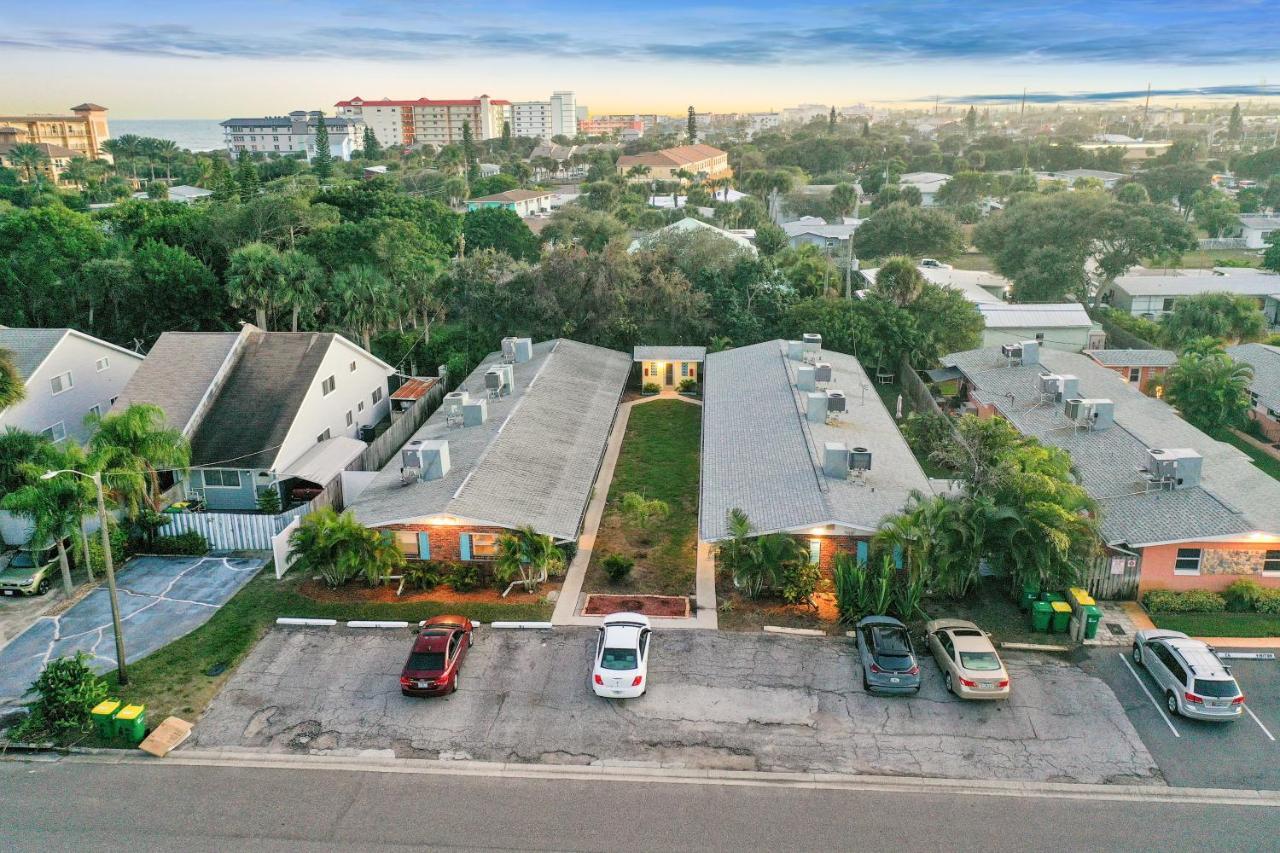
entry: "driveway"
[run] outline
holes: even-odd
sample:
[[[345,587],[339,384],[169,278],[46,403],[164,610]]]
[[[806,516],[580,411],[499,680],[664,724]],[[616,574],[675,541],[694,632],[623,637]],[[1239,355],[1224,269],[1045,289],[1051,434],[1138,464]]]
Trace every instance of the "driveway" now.
[[[1007,658],[1016,693],[1007,703],[964,703],[946,694],[933,661],[924,661],[925,681],[921,694],[911,698],[873,698],[856,686],[853,647],[846,640],[676,631],[655,636],[648,695],[627,703],[596,698],[586,683],[596,632],[576,627],[538,633],[478,630],[456,694],[443,699],[402,698],[397,680],[411,641],[408,631],[333,629],[274,629],[251,652],[197,725],[192,742],[200,747],[265,749],[273,752],[391,750],[399,756],[581,764],[605,761],[684,767],[927,775],[948,777],[1139,783],[1160,781],[1153,760],[1113,695],[1101,681],[1068,664],[1015,654]]]
[[[140,659],[200,626],[264,566],[267,558],[163,556],[134,557],[117,574],[118,594],[128,662]],[[109,598],[106,586],[100,586],[58,616],[42,616],[0,651],[0,705],[20,698],[48,661],[84,650],[92,656],[92,668],[101,673],[116,667]]]

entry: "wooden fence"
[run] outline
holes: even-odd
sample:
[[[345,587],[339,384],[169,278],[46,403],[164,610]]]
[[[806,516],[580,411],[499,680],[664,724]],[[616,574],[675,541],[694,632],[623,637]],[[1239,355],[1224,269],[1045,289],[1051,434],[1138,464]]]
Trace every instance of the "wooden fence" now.
[[[1117,553],[1104,555],[1085,571],[1084,586],[1094,598],[1108,600],[1136,598],[1139,584],[1141,557]]]
[[[1232,238],[1208,238],[1198,240],[1199,249],[1204,250],[1237,249],[1243,249],[1248,248],[1246,239],[1243,237],[1236,237]]]
[[[901,386],[907,402],[911,411],[923,414],[943,414],[927,385],[904,357],[899,364],[899,373],[901,377]]]
[[[348,469],[359,471],[378,471],[391,459],[435,410],[443,399],[447,383],[444,375],[420,398],[414,404],[391,423],[387,430],[375,439]]]

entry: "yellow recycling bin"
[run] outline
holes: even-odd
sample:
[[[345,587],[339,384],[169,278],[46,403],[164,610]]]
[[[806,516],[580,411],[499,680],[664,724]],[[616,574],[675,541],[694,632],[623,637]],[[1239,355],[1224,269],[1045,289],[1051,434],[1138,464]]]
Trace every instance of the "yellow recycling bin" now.
[[[126,706],[115,715],[115,726],[116,736],[133,745],[140,743],[145,738],[145,706],[133,704]]]
[[[1068,590],[1068,598],[1072,605],[1073,610],[1097,604],[1092,596],[1084,588],[1075,587]]]
[[[111,699],[106,699],[95,706],[90,713],[99,736],[105,739],[111,739],[114,735],[114,718],[122,704],[119,700]]]
[[[1051,602],[1051,607],[1053,611],[1052,617],[1051,630],[1052,633],[1063,633],[1067,631],[1072,611],[1071,605],[1064,601]]]

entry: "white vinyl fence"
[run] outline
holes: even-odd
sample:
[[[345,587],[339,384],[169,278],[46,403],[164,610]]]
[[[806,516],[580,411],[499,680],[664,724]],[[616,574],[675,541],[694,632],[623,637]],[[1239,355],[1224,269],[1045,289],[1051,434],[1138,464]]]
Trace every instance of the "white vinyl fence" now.
[[[170,521],[160,531],[162,535],[173,535],[186,532],[196,532],[204,536],[213,550],[272,550],[273,539],[292,522],[311,511],[314,507],[308,502],[278,515],[273,515],[227,512],[189,512],[165,513]]]

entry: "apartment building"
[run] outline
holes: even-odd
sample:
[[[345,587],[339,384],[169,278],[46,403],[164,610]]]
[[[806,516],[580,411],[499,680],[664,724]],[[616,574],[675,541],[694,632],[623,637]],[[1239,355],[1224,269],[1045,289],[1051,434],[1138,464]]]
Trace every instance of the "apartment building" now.
[[[638,132],[642,134],[645,130],[645,125],[642,119],[638,118],[598,116],[578,123],[579,133],[588,136],[619,134],[625,131]]]
[[[513,102],[511,109],[511,126],[513,136],[546,139],[560,134],[571,138],[578,134],[578,120],[575,94],[570,91],[556,91],[548,101],[527,101]]]
[[[110,137],[105,107],[86,102],[71,108],[72,115],[35,114],[31,115],[0,115],[0,128],[12,131],[5,136],[15,144],[29,143],[50,145],[73,152],[71,156],[83,156],[89,159],[111,160],[110,156],[101,150],[102,143]]]
[[[428,144],[438,147],[461,142],[464,123],[469,124],[474,138],[478,140],[494,138],[501,135],[504,122],[512,121],[512,103],[506,100],[494,99],[486,94],[471,99],[432,100],[424,97],[414,100],[366,100],[357,97],[335,103],[338,116],[362,121],[373,130],[375,136],[384,147],[406,147]]]
[[[657,180],[681,180],[680,171],[694,176],[701,180],[731,177],[732,171],[728,163],[727,152],[705,144],[681,146],[633,155],[622,155],[617,162],[617,174],[626,176],[629,169],[637,166],[648,168],[648,173],[630,178],[634,182]]]
[[[243,151],[277,155],[304,153],[309,161],[315,154],[315,130],[323,115],[320,111],[306,111],[298,110],[283,116],[232,118],[221,122],[227,149],[233,158]],[[359,119],[340,117],[323,118],[329,137],[329,147],[333,157],[349,161],[354,150],[362,149],[364,125]]]

